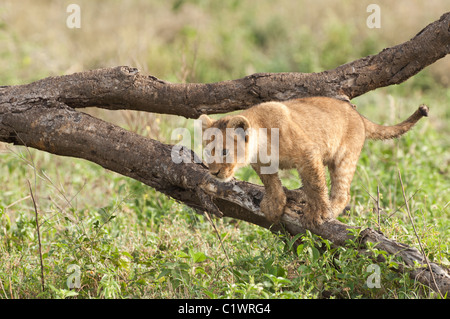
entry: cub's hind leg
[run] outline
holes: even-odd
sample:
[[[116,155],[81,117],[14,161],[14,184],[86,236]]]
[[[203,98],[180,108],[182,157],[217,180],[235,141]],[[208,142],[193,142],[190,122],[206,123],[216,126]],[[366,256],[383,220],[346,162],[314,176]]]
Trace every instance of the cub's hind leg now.
[[[331,206],[334,218],[341,214],[346,206],[350,201],[350,188],[353,177],[356,169],[356,165],[358,160],[359,154],[355,154],[347,153],[342,156],[340,160],[335,160],[335,162],[329,165],[329,169],[331,182],[331,189],[330,196]]]
[[[322,159],[318,150],[313,146],[308,149],[308,153],[301,157],[301,161],[296,166],[302,181],[303,186],[303,190],[306,195],[306,205],[305,216],[307,221],[318,224],[321,224],[325,221],[333,217],[330,204],[327,185],[326,183],[325,170]]]

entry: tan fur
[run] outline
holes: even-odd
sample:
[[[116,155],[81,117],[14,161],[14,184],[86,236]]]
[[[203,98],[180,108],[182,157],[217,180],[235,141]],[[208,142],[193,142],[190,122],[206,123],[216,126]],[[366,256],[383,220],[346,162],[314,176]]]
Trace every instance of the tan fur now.
[[[244,111],[240,115],[227,116],[215,121],[205,115],[201,115],[203,129],[214,127],[219,129],[226,135],[226,127],[249,129],[268,128],[268,143],[270,147],[270,128],[279,128],[279,169],[297,169],[301,178],[304,191],[308,199],[305,214],[307,221],[319,224],[328,219],[338,217],[350,200],[350,186],[356,167],[357,161],[366,138],[375,139],[386,139],[398,137],[406,132],[423,116],[427,116],[428,108],[422,104],[418,110],[405,121],[394,126],[381,126],[370,121],[361,115],[347,102],[325,97],[313,97],[287,101],[262,103]],[[226,149],[226,139],[234,138],[235,149],[241,145],[245,146],[245,159],[238,160],[235,153],[233,163],[209,163],[209,169],[211,174],[224,181],[231,179],[237,168],[250,164],[259,175],[266,191],[260,206],[262,211],[269,220],[274,223],[278,222],[286,204],[286,197],[278,173],[262,174],[261,170],[264,165],[258,155],[258,144],[253,132],[246,136],[227,136],[223,141],[223,148]],[[331,180],[331,192],[328,196],[324,166],[328,167]]]

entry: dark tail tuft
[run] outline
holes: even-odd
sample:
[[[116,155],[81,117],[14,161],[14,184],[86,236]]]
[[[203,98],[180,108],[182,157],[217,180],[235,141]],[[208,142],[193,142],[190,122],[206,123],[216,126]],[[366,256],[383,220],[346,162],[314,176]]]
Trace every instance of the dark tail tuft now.
[[[390,126],[385,126],[379,125],[374,123],[362,116],[365,125],[366,131],[366,138],[384,140],[398,137],[410,130],[423,116],[427,117],[429,112],[428,106],[422,104],[408,119],[396,125]]]
[[[428,117],[429,109],[427,105],[423,104],[419,106],[419,109],[422,115],[423,116]]]

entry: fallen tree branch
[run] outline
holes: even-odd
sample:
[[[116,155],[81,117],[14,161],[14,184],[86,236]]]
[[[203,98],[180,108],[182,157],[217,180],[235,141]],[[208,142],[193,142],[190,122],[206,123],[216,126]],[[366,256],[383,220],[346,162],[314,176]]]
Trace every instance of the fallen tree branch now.
[[[264,193],[264,187],[241,181],[223,183],[211,178],[204,164],[193,160],[196,155],[192,151],[182,148],[179,155],[189,158],[188,162],[175,163],[171,158],[172,146],[135,134],[76,110],[88,106],[94,106],[110,109],[129,109],[178,115],[195,118],[202,113],[221,113],[245,108],[262,101],[279,100],[316,95],[329,96],[347,100],[379,87],[400,83],[443,56],[450,52],[450,13],[446,13],[437,21],[432,23],[409,41],[383,51],[376,55],[360,59],[332,70],[312,74],[292,73],[270,74],[255,74],[241,79],[210,84],[173,84],[148,76],[141,75],[136,68],[120,67],[90,71],[64,76],[47,78],[25,85],[0,87],[0,141],[34,148],[58,155],[82,158],[98,164],[105,168],[140,181],[173,198],[200,211],[206,210],[216,215],[240,219],[276,231],[283,230],[293,235],[305,232],[302,209],[305,200],[301,190],[287,191],[288,205],[281,224],[271,225],[262,213],[259,206]],[[431,282],[429,269],[424,266],[425,258],[415,249],[396,242],[371,229],[364,229],[359,236],[362,244],[369,242],[377,243],[377,248],[402,257],[405,264],[401,267],[419,281],[439,291],[444,295],[450,291],[450,276],[448,270],[434,263],[430,264],[436,279],[436,287]],[[308,230],[339,245],[344,245],[347,240],[353,238],[348,229],[353,228],[336,220],[332,220]]]

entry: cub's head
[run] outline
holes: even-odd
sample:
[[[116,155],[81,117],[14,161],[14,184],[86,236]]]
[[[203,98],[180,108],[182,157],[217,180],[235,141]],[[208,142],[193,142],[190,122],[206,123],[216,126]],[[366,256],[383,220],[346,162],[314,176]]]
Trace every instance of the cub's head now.
[[[214,120],[206,115],[201,115],[199,119],[202,123],[202,129],[203,141],[205,146],[204,153],[205,160],[209,167],[210,173],[218,179],[224,181],[229,181],[233,176],[236,170],[240,167],[247,165],[250,161],[250,136],[251,128],[250,123],[246,117],[241,115],[227,116],[218,120]]]

